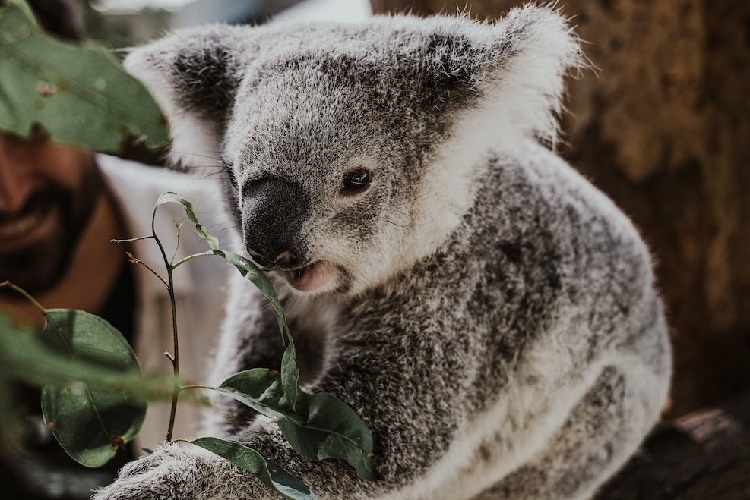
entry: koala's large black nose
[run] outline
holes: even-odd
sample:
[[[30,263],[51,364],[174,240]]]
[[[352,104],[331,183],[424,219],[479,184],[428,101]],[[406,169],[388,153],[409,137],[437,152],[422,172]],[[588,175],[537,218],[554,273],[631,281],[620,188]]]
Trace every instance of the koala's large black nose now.
[[[309,198],[298,184],[275,178],[268,178],[253,182],[245,187],[243,191],[242,223],[245,247],[255,262],[263,267],[279,266],[286,268],[297,267],[302,264],[306,244],[301,238],[301,228],[309,213]]]

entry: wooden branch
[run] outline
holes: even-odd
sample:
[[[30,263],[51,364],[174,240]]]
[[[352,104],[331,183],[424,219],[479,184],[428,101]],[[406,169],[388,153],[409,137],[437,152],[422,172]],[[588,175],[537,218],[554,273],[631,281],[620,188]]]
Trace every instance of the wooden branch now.
[[[750,392],[720,407],[688,414],[669,425],[659,426],[644,444],[641,451],[631,459],[624,469],[605,486],[596,497],[600,500],[636,499],[648,499],[743,500],[750,499]]]

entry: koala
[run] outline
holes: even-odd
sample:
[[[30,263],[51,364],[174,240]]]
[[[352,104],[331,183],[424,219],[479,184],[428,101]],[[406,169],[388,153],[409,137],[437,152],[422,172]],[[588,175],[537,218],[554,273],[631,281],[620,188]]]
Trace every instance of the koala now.
[[[171,119],[173,162],[220,176],[228,210],[241,250],[263,268],[283,302],[298,349],[302,382],[307,391],[332,393],[355,409],[374,434],[377,480],[362,480],[340,460],[310,461],[296,455],[273,422],[226,400],[206,420],[208,434],[244,441],[308,484],[321,498],[354,499],[589,498],[629,458],[658,419],[667,394],[671,368],[667,327],[647,248],[629,219],[606,197],[554,153],[565,75],[585,65],[578,41],[559,11],[528,5],[491,24],[462,17],[375,17],[361,24],[283,24],[258,27],[205,26],[177,32],[130,53],[125,67],[148,87]],[[169,443],[123,468],[116,482],[95,494],[98,499],[261,499],[277,497],[256,478],[197,446]],[[234,278],[212,383],[243,369],[278,366],[283,348],[274,315],[254,286],[238,275]]]

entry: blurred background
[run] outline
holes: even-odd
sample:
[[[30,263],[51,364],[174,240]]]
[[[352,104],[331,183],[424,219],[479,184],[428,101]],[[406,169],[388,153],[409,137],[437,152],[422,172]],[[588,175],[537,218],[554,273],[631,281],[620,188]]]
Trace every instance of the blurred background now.
[[[569,81],[568,111],[563,117],[565,140],[559,151],[632,217],[655,255],[660,287],[667,305],[675,348],[675,374],[668,416],[675,417],[698,408],[713,405],[750,390],[750,105],[750,3],[745,0],[678,0],[651,2],[632,0],[561,0],[556,4],[571,18],[594,68]],[[477,18],[495,18],[522,2],[507,0],[460,1],[436,0],[263,0],[86,0],[84,7],[89,34],[115,49],[141,43],[176,27],[205,22],[255,23],[321,19],[355,21],[376,13],[408,11],[420,15],[464,11]]]
[[[262,24],[272,19],[279,20],[329,20],[352,21],[363,19],[372,14],[369,0],[83,0],[84,16],[87,30],[90,36],[114,48],[121,48],[142,43],[159,36],[170,29],[212,22],[224,22],[232,24]]]

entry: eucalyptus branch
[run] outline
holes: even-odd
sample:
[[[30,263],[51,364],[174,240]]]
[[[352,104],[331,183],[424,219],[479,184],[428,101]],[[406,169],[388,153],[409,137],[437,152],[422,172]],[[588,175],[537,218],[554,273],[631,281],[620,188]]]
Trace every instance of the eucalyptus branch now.
[[[176,310],[176,299],[174,293],[174,288],[173,273],[174,267],[167,255],[163,245],[155,230],[155,217],[158,206],[154,208],[151,227],[152,229],[152,236],[158,246],[164,262],[167,272],[167,281],[166,285],[170,300],[174,352],[172,356],[167,356],[170,360],[173,366],[173,370],[175,377],[179,377],[180,362],[179,355],[179,345]],[[166,438],[166,442],[171,442],[176,414],[178,400],[180,391],[180,387],[175,387],[172,393],[170,415]]]
[[[126,256],[127,255],[130,262],[134,264],[138,264],[142,266],[150,272],[156,277],[163,283],[165,287],[169,287],[169,285],[165,279],[156,271],[152,268],[146,263],[137,258],[130,252],[126,252]]]

